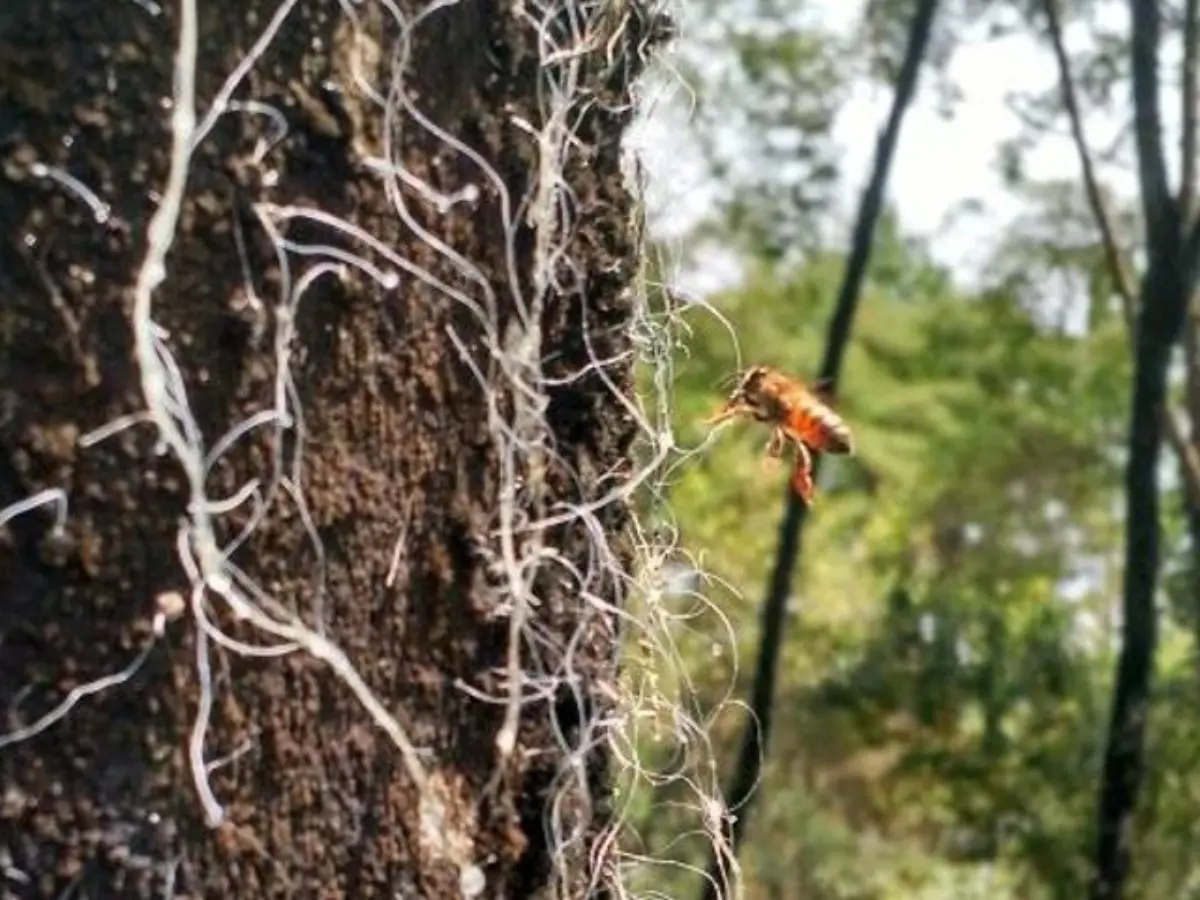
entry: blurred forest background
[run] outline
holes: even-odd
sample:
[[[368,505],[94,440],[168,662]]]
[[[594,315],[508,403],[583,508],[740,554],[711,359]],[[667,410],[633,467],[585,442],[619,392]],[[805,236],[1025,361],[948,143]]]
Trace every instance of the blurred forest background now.
[[[746,897],[815,900],[1032,900],[1087,897],[1117,666],[1126,620],[1122,614],[1128,441],[1134,361],[1128,313],[1152,259],[1136,150],[1130,4],[1087,0],[943,0],[937,7],[912,115],[904,126],[840,378],[839,408],[857,434],[858,457],[825,464],[788,603],[770,743],[740,859]],[[688,333],[677,359],[676,439],[699,446],[727,374],[759,361],[815,376],[850,245],[854,202],[864,187],[918,4],[912,0],[824,3],[807,0],[693,0],[683,5],[674,71],[661,67],[649,91],[658,104],[640,135],[651,171],[651,220],[662,282],[684,284]],[[1200,429],[1196,303],[1186,339],[1191,371],[1177,350],[1168,376],[1171,412],[1160,467],[1161,569],[1153,608],[1152,689],[1125,898],[1200,898],[1200,604],[1197,500],[1184,477]],[[771,571],[786,492],[786,468],[762,468],[763,428],[733,426],[673,477],[667,498],[682,549],[674,610],[697,612],[680,641],[692,703],[709,713],[717,783],[729,785],[746,716],[724,699],[748,697],[760,640],[759,610]],[[1195,114],[1195,2],[1160,2],[1162,146],[1183,224],[1191,223]],[[631,800],[648,853],[680,863],[647,870],[645,885],[672,897],[700,897],[708,850],[695,797],[672,781]],[[921,196],[969,185],[948,209],[942,231],[931,234]],[[985,114],[970,106],[983,78],[1006,104]],[[1062,76],[1065,62],[1081,131],[1073,132]],[[1080,166],[1082,146],[1095,173],[1091,197]],[[671,764],[647,737],[645,758]],[[984,140],[989,170],[971,170]]]

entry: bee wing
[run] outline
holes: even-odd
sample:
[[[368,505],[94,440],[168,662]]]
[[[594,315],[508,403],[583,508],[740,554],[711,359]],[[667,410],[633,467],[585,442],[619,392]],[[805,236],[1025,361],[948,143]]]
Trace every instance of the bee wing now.
[[[809,389],[812,394],[824,403],[832,407],[835,405],[836,397],[836,387],[834,379],[829,377],[822,377],[813,382]]]
[[[714,387],[720,390],[725,390],[730,389],[741,379],[741,373],[734,371],[720,378]]]

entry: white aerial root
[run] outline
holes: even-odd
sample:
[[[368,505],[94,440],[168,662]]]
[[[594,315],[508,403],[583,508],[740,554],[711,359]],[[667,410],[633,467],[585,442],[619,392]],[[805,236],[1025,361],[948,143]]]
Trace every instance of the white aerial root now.
[[[21,726],[6,734],[0,734],[0,749],[26,741],[40,734],[64,719],[81,700],[125,683],[132,679],[142,667],[158,640],[165,632],[166,624],[180,614],[172,594],[160,595],[152,625],[150,639],[129,664],[116,673],[98,678],[72,688],[60,703],[29,725]],[[65,523],[66,503],[64,496],[59,504],[61,513],[55,527],[60,532]],[[0,512],[0,526],[17,513],[11,512],[15,504]],[[52,489],[41,494],[53,494],[58,489]],[[27,509],[32,507],[25,501]]]
[[[36,162],[30,166],[29,172],[36,177],[45,178],[55,181],[89,207],[95,221],[102,224],[107,222],[111,214],[111,208],[93,190],[80,180],[59,168]]]
[[[197,626],[197,669],[201,690],[200,704],[189,745],[189,756],[197,788],[210,826],[221,824],[224,813],[212,794],[203,753],[204,738],[213,701],[207,641],[211,638],[242,653],[284,653],[299,649],[328,664],[399,750],[411,780],[423,794],[429,777],[403,727],[371,691],[340,648],[292,614],[262,596],[229,560],[229,549],[218,546],[213,518],[228,504],[214,503],[206,496],[206,478],[217,457],[255,427],[273,423],[285,428],[293,420],[286,407],[265,412],[236,427],[207,454],[190,409],[179,369],[152,314],[152,293],[166,278],[165,259],[171,247],[182,204],[191,153],[227,106],[229,97],[280,28],[296,0],[283,3],[250,54],[228,80],[199,128],[195,124],[195,77],[198,33],[195,0],[181,0],[179,43],[176,59],[170,170],[162,198],[148,228],[147,251],[135,285],[133,320],[136,352],[147,409],[165,447],[171,451],[182,468],[190,491],[189,517],[180,536],[181,561],[192,577],[192,607]],[[209,598],[221,598],[237,618],[284,642],[276,647],[255,649],[222,635],[202,608]],[[257,484],[236,497],[240,500],[258,490]]]
[[[101,677],[87,683],[74,687],[60,703],[33,723],[27,726],[20,727],[7,734],[0,735],[0,749],[31,739],[65,718],[80,700],[129,681],[143,665],[154,645],[155,640],[151,640],[126,667],[114,674]]]
[[[587,0],[527,0],[510,8],[535,36],[541,64],[536,110],[507,113],[505,124],[537,154],[527,193],[515,199],[495,166],[419,108],[405,82],[415,28],[461,0],[435,0],[407,18],[392,0],[339,0],[340,11],[359,30],[362,4],[376,1],[398,28],[387,77],[377,86],[352,52],[352,87],[384,120],[382,155],[357,160],[380,181],[401,223],[438,256],[441,278],[360,227],[316,207],[260,202],[252,208],[274,250],[280,276],[272,316],[255,290],[244,238],[234,227],[247,298],[261,329],[271,323],[276,371],[269,403],[207,444],[191,411],[181,367],[153,313],[183,204],[191,156],[224,114],[252,116],[268,128],[252,155],[260,164],[288,134],[282,112],[255,99],[234,99],[299,2],[284,0],[199,121],[196,112],[197,0],[180,0],[169,174],[149,229],[133,296],[134,349],[146,408],[93,430],[78,441],[86,450],[134,426],[150,424],[183,473],[190,501],[177,536],[177,555],[189,582],[179,606],[195,627],[195,665],[200,695],[186,750],[205,819],[215,828],[226,814],[212,788],[212,773],[246,748],[207,760],[206,739],[219,685],[212,675],[213,648],[259,660],[299,652],[325,662],[397,749],[420,798],[421,840],[457,863],[464,896],[481,894],[487,886],[449,784],[437,768],[428,768],[399,720],[376,696],[325,630],[325,552],[301,490],[305,421],[291,367],[298,305],[321,278],[361,274],[388,293],[412,282],[471,313],[473,342],[448,327],[446,335],[484,393],[500,481],[494,520],[482,540],[492,579],[492,614],[508,620],[503,669],[479,674],[495,691],[459,680],[463,694],[503,709],[493,787],[516,749],[523,711],[573,704],[588,713],[568,728],[553,717],[555,747],[524,747],[532,755],[553,752],[560,763],[543,822],[561,893],[578,895],[570,882],[583,859],[592,861],[589,893],[615,889],[621,897],[637,896],[640,873],[657,867],[698,870],[673,857],[670,840],[644,850],[631,811],[649,791],[679,830],[713,844],[733,881],[737,865],[721,842],[725,815],[708,733],[714,719],[732,704],[727,694],[701,703],[702,690],[690,680],[683,644],[734,648],[732,626],[705,595],[667,596],[667,567],[680,553],[664,494],[675,471],[704,449],[679,447],[671,424],[672,359],[687,328],[671,295],[642,281],[630,288],[629,349],[602,350],[600,334],[582,333],[588,359],[573,372],[546,374],[556,360],[540,332],[547,303],[585,303],[588,277],[570,251],[587,210],[566,180],[566,169],[591,164],[578,126],[599,105],[597,66],[609,84],[627,60],[620,49],[636,5]],[[573,473],[588,502],[552,504],[546,473],[570,471],[545,418],[551,392],[586,377],[611,394],[608,405],[638,431],[634,471],[589,471],[586,458]],[[312,602],[303,614],[270,597],[238,567],[233,558],[281,500],[297,510],[315,561]],[[506,269],[496,281],[420,221],[480,202],[485,190],[498,199]],[[464,183],[438,189],[405,167],[400,149],[405,128],[441,142]],[[272,465],[223,497],[208,496],[211,474],[247,440],[266,437]],[[156,618],[155,637],[123,671],[77,688],[39,722],[0,739],[0,748],[52,726],[82,698],[133,678],[169,618]],[[598,836],[592,832],[597,805],[587,769],[598,752],[607,753],[621,776],[613,813]],[[568,636],[552,633],[540,615],[546,590],[575,601],[576,630]],[[604,520],[608,510],[635,507],[632,561],[610,544]],[[52,488],[0,511],[0,525],[39,506],[55,505],[57,531],[66,525],[66,494]],[[386,585],[401,581],[412,506],[401,510]],[[613,683],[596,680],[596,637],[607,634],[623,675]],[[650,375],[648,391],[628,396],[618,375],[635,362]],[[34,172],[55,180],[98,212],[104,201],[45,167]],[[585,543],[584,558],[567,559],[554,544],[551,528]],[[517,235],[526,225],[533,234],[528,273],[521,273]],[[236,639],[221,629],[219,612],[229,614],[252,632]],[[325,233],[324,242],[301,241],[290,224]]]
[[[0,510],[0,528],[4,527],[10,521],[20,516],[47,505],[54,505],[54,518],[53,533],[60,534],[65,530],[68,514],[68,499],[66,493],[60,488],[49,488],[38,492],[25,499],[15,502]]]
[[[670,299],[661,315],[650,311],[649,285],[637,286],[632,334],[635,354],[652,375],[654,412],[643,408],[644,397],[628,398],[612,375],[630,362],[629,353],[598,354],[590,333],[582,334],[590,357],[579,370],[551,379],[541,369],[549,360],[541,346],[541,312],[550,292],[569,293],[561,278],[577,268],[566,252],[574,235],[576,202],[562,176],[570,154],[585,151],[574,129],[584,107],[592,102],[582,84],[589,53],[615,46],[620,34],[602,35],[612,9],[573,0],[523,4],[525,18],[538,34],[543,73],[539,126],[514,117],[513,125],[533,137],[539,162],[527,195],[516,207],[535,231],[530,284],[523,293],[512,286],[517,313],[503,337],[497,327],[485,329],[488,371],[475,362],[462,338],[451,329],[448,336],[487,398],[489,427],[499,451],[501,485],[492,539],[497,611],[509,617],[509,647],[502,697],[459,681],[456,687],[482,702],[506,707],[497,739],[501,765],[514,746],[521,710],[534,703],[553,704],[564,692],[602,694],[616,702],[611,713],[598,712],[557,739],[562,760],[544,820],[562,896],[573,895],[569,881],[580,853],[593,860],[590,892],[602,892],[602,881],[629,897],[636,871],[663,865],[705,874],[695,866],[646,854],[622,853],[618,846],[635,837],[627,814],[637,792],[674,789],[673,805],[693,811],[693,833],[714,847],[729,882],[736,877],[736,863],[723,841],[725,811],[708,734],[712,721],[731,705],[732,684],[702,713],[675,632],[692,630],[691,641],[717,627],[724,636],[700,640],[735,647],[732,626],[705,596],[696,594],[691,611],[675,612],[661,590],[668,558],[675,552],[668,534],[649,534],[635,522],[635,558],[632,568],[615,554],[600,518],[606,508],[644,501],[665,512],[661,497],[672,473],[702,449],[677,447],[670,423],[671,358],[684,325]],[[642,460],[632,473],[578,473],[579,480],[600,498],[547,510],[543,476],[551,466],[563,468],[544,418],[549,389],[587,376],[597,377],[638,430]],[[591,684],[577,657],[588,636],[619,622],[627,634],[612,639],[642,658],[615,684]],[[588,848],[585,844],[594,803],[586,771],[590,755],[605,745],[621,772],[625,790],[613,819]],[[577,630],[564,642],[540,627],[532,613],[542,605],[535,585],[556,582],[582,601]],[[683,755],[683,762],[660,772],[646,763],[642,736],[646,719],[656,724]],[[543,542],[555,526],[586,535],[591,546],[585,566],[573,564]],[[412,121],[451,142],[414,108],[403,92],[395,89]],[[414,176],[390,157],[398,181],[410,186]],[[516,231],[504,205],[504,222],[510,243]],[[394,186],[392,198],[410,226],[400,193]],[[703,617],[707,627],[692,628],[688,621]],[[628,606],[613,603],[612,595],[629,597]],[[614,886],[611,864],[622,858]],[[491,168],[480,162],[486,178],[496,180]]]

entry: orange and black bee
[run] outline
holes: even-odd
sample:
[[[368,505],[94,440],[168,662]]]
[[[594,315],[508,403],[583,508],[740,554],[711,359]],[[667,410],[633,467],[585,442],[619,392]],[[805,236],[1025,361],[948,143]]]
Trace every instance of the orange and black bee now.
[[[819,388],[811,389],[798,379],[785,374],[770,366],[760,365],[751,368],[745,373],[725,404],[708,423],[715,425],[737,416],[746,416],[774,425],[766,450],[768,457],[779,458],[786,442],[796,447],[797,457],[791,481],[792,488],[807,505],[811,503],[814,489],[812,454],[816,452],[838,455],[854,454],[854,443],[850,429],[828,403],[828,392]]]

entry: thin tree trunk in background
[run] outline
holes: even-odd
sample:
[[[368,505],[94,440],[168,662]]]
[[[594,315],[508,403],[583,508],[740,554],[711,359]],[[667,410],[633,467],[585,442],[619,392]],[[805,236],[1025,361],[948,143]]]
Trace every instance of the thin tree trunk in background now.
[[[1158,59],[1160,23],[1157,4],[1131,0],[1133,87],[1139,178],[1147,238],[1147,269],[1142,279],[1135,336],[1135,368],[1126,477],[1126,560],[1123,588],[1123,640],[1118,664],[1109,731],[1099,794],[1094,871],[1090,891],[1091,900],[1119,900],[1132,864],[1132,821],[1144,772],[1145,733],[1150,704],[1158,627],[1155,598],[1159,572],[1160,542],[1158,469],[1163,418],[1167,411],[1167,374],[1171,353],[1178,342],[1194,284],[1194,264],[1185,256],[1187,244],[1179,201],[1169,190],[1163,152],[1159,97]]]
[[[1191,460],[1200,467],[1200,296],[1193,290],[1187,322],[1184,326],[1184,347],[1187,402],[1191,422],[1190,439]],[[1190,590],[1194,601],[1191,611],[1193,618],[1193,651],[1199,684],[1200,680],[1200,488],[1185,476],[1182,497],[1185,519],[1187,523],[1191,554],[1190,565]]]
[[[1050,40],[1059,70],[1062,98],[1080,163],[1086,197],[1097,225],[1108,268],[1120,299],[1129,334],[1131,351],[1135,353],[1138,315],[1137,286],[1117,239],[1097,178],[1079,104],[1071,63],[1065,48],[1058,0],[1042,0]],[[1191,420],[1190,430],[1185,424],[1185,417],[1168,401],[1161,427],[1179,463],[1183,484],[1182,499],[1192,545],[1193,585],[1197,604],[1193,607],[1196,663],[1200,672],[1200,297],[1192,296],[1191,322],[1185,326],[1186,418]],[[1197,0],[1188,0],[1185,8],[1183,78],[1183,105],[1181,147],[1183,164],[1178,194],[1181,228],[1194,221],[1197,125],[1196,92],[1196,60]]]
[[[1184,9],[1183,38],[1181,133],[1181,177],[1179,200],[1182,227],[1200,233],[1200,221],[1196,208],[1197,155],[1200,142],[1200,31],[1200,0],[1186,0]],[[1184,327],[1185,388],[1191,425],[1190,438],[1191,459],[1196,468],[1200,469],[1200,296],[1193,288],[1188,318]],[[1200,479],[1187,479],[1185,466],[1185,490],[1183,496],[1191,546],[1191,590],[1196,603],[1193,608],[1196,667],[1200,673]],[[1200,266],[1200,259],[1185,256],[1184,265]],[[1190,247],[1185,253],[1196,253],[1198,248]]]
[[[1160,548],[1158,466],[1161,444],[1160,423],[1166,400],[1166,372],[1172,344],[1163,337],[1172,330],[1164,312],[1145,311],[1141,317],[1135,361],[1136,367],[1126,480],[1126,565],[1123,586],[1122,646],[1119,658],[1109,732],[1101,779],[1094,878],[1091,889],[1092,900],[1119,900],[1131,865],[1132,819],[1142,778],[1146,722],[1149,710],[1158,625],[1154,601],[1158,577]],[[1146,275],[1141,300],[1161,307],[1160,298],[1181,293],[1177,264],[1166,263]]]
[[[651,21],[638,3],[598,13],[583,4],[398,3],[318,4],[261,0],[94,4],[49,0],[8,0],[0,5],[0,593],[0,852],[8,896],[516,898],[602,894],[613,867],[592,841],[605,823],[609,759],[595,725],[607,713],[624,551],[598,546],[595,533],[619,534],[628,516],[623,501],[539,532],[520,523],[601,499],[612,483],[579,475],[627,470],[634,429],[615,390],[630,391],[630,291],[640,247],[618,153]],[[212,105],[232,101],[201,142],[186,141],[191,78],[200,126]],[[534,576],[539,540],[566,565]],[[226,97],[218,92],[243,59],[250,63]],[[67,700],[66,716],[43,718]]]
[[[730,853],[735,859],[745,836],[756,788],[759,783],[771,731],[774,696],[790,585],[800,556],[802,530],[808,510],[789,489],[784,517],[780,526],[776,557],[760,619],[760,645],[746,724],[727,800],[733,819],[727,838]],[[884,202],[889,172],[906,112],[916,92],[918,78],[932,30],[939,0],[921,0],[911,25],[892,104],[884,129],[879,137],[870,178],[860,200],[845,271],[828,330],[820,377],[833,388],[840,373],[871,254],[874,233]],[[720,853],[711,862],[702,895],[705,900],[714,900],[722,895],[722,886],[732,879]],[[814,478],[821,461],[814,459]]]

